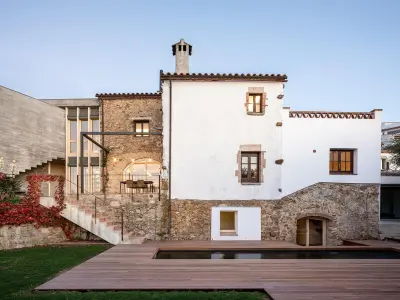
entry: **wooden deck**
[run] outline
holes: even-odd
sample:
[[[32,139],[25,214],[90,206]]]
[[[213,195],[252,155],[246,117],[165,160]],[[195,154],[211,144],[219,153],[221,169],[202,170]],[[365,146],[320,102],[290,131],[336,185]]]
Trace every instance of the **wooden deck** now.
[[[47,282],[35,289],[38,290],[184,290],[266,290],[274,300],[316,299],[320,300],[347,299],[400,299],[400,260],[369,260],[283,259],[189,260],[156,260],[152,258],[158,249],[168,250],[177,249],[245,249],[263,248],[284,249],[301,247],[285,242],[220,242],[173,241],[169,242],[152,242],[141,245],[118,245]],[[379,245],[371,246],[348,246],[339,248],[374,248]],[[397,247],[396,243],[385,243],[384,248]]]

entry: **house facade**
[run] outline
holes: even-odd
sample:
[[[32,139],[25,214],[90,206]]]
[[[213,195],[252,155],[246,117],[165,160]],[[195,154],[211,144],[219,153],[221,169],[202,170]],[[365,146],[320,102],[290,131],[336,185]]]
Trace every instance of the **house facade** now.
[[[103,222],[114,231],[109,239],[118,244],[127,231],[130,237],[149,239],[242,240],[286,240],[302,245],[337,245],[348,239],[379,238],[380,205],[381,109],[364,112],[331,112],[295,110],[286,106],[285,89],[288,79],[285,74],[208,74],[190,73],[189,62],[194,48],[182,39],[171,48],[176,60],[176,73],[160,72],[160,90],[153,93],[101,93],[90,99],[41,100],[45,105],[52,104],[62,114],[65,145],[64,170],[67,180],[67,202],[79,198],[80,204],[74,211],[82,210],[88,215],[96,208],[96,215],[90,217],[84,226],[101,236],[103,231],[95,229],[94,225]],[[86,138],[81,148],[81,132],[99,132],[104,134],[89,136],[101,146],[100,148]],[[119,234],[122,211],[126,231]],[[137,187],[137,183],[146,184],[145,188]]]

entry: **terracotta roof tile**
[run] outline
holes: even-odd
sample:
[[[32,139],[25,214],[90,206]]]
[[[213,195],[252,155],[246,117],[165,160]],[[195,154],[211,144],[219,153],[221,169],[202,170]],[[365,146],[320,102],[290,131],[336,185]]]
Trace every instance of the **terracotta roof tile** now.
[[[289,117],[292,118],[312,118],[345,119],[375,119],[375,113],[374,111],[368,112],[334,112],[314,111],[289,111]]]
[[[254,74],[246,73],[248,74],[240,73],[242,74],[236,73],[189,73],[185,74],[181,73],[180,74],[176,73],[165,73],[161,70],[160,75],[161,80],[202,80],[209,81],[219,80],[223,81],[228,80],[240,80],[263,81],[276,81],[287,82],[287,74]]]
[[[159,93],[98,93],[97,92],[96,97],[101,98],[119,99],[120,98],[138,98],[136,99],[143,98],[161,98],[161,94]]]

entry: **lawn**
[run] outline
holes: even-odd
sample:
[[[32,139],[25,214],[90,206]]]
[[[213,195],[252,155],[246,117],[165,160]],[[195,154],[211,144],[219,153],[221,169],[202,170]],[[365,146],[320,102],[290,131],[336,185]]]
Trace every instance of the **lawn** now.
[[[256,292],[200,292],[196,291],[180,292],[139,292],[135,291],[129,292],[87,292],[83,293],[75,292],[33,292],[34,288],[39,285],[54,277],[60,272],[68,269],[110,248],[104,245],[91,245],[87,246],[37,247],[14,250],[0,251],[0,299],[14,299],[19,300],[36,299],[53,299],[57,300],[64,299],[73,300],[90,299],[103,300],[107,299],[124,300],[132,299],[155,300],[173,300],[178,299],[211,300],[255,300],[268,299],[265,294]]]

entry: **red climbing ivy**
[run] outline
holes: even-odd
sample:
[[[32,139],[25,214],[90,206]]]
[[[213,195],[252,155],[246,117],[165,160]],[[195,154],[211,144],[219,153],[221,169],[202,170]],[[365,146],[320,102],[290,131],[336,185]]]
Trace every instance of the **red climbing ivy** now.
[[[41,226],[47,227],[52,226],[60,226],[68,238],[69,233],[64,230],[68,226],[65,219],[61,217],[60,213],[65,208],[64,199],[64,182],[65,180],[63,176],[40,174],[35,174],[27,176],[28,185],[27,194],[19,203],[15,204],[8,202],[0,202],[0,225],[14,225],[18,226],[24,224],[33,224],[37,228]],[[41,182],[54,182],[58,181],[54,197],[56,203],[57,204],[49,208],[40,205],[40,198],[41,194],[40,187]],[[0,176],[0,180],[4,179],[4,176]]]

